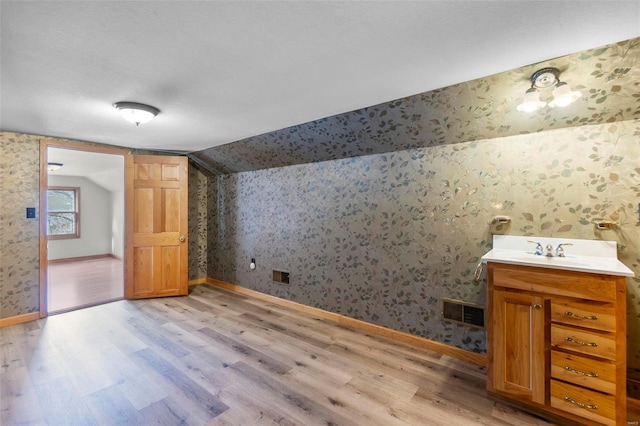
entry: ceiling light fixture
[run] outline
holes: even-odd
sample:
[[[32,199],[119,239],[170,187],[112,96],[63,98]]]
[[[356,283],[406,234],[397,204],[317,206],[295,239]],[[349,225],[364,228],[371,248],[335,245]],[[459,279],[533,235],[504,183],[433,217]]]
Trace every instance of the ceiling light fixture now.
[[[118,109],[126,120],[132,122],[137,126],[148,122],[156,116],[160,111],[156,108],[152,106],[134,102],[123,101],[121,102],[117,102],[113,104],[114,108]]]
[[[540,99],[541,91],[548,91],[553,89],[553,99],[548,105],[551,107],[564,107],[574,102],[582,96],[581,91],[573,91],[568,84],[559,80],[560,71],[556,68],[543,68],[533,73],[531,77],[531,86],[526,92],[523,102],[516,107],[517,110],[523,112],[533,112],[547,105],[547,103]]]
[[[63,166],[63,163],[50,162],[47,164],[47,168],[48,172],[53,172],[59,169]]]

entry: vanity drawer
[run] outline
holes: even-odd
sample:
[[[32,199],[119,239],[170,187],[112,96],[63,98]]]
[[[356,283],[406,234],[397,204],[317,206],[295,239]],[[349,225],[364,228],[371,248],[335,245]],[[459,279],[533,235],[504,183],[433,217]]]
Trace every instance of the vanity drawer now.
[[[587,419],[607,425],[616,425],[616,404],[614,396],[592,391],[551,379],[551,406]]]
[[[612,360],[616,360],[616,342],[614,334],[597,332],[593,332],[559,324],[551,324],[551,348],[561,348],[581,353]]]
[[[553,269],[529,267],[525,266],[489,263],[488,272],[494,286],[510,288],[562,296],[606,302],[616,302],[617,277],[612,276]]]
[[[584,301],[566,301],[552,300],[551,305],[551,321],[561,323],[605,331],[615,332],[616,328],[616,316],[613,304]]]
[[[615,364],[604,361],[598,361],[578,355],[565,353],[556,351],[551,351],[551,375],[554,379],[558,379],[592,389],[611,394],[616,394],[616,368]]]

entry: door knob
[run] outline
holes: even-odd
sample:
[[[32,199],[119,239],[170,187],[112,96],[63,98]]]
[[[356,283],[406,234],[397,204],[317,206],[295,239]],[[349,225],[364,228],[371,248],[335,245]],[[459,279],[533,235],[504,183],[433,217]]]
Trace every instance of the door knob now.
[[[184,242],[185,240],[185,236],[180,236],[179,238],[180,242]]]
[[[538,310],[542,309],[542,305],[540,304],[534,304],[533,307],[534,309]]]

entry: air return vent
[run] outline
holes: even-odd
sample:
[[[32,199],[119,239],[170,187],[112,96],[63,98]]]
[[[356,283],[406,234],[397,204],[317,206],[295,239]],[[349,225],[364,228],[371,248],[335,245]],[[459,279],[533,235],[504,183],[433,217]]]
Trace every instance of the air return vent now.
[[[485,326],[485,308],[481,306],[451,299],[442,299],[442,315],[444,319],[466,325],[484,328]]]
[[[273,281],[276,282],[284,284],[290,284],[290,272],[281,270],[273,270]]]

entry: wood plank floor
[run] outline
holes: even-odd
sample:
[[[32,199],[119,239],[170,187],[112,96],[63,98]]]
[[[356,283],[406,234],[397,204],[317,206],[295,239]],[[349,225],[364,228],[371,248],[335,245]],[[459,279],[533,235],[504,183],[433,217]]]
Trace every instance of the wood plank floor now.
[[[53,314],[122,299],[124,295],[123,260],[111,257],[106,257],[97,259],[73,261],[48,264],[48,314]]]
[[[61,425],[267,425],[542,425],[550,423],[485,398],[485,369],[453,358],[356,331],[291,310],[206,285],[192,287],[188,297],[115,302],[0,329],[0,425]]]

